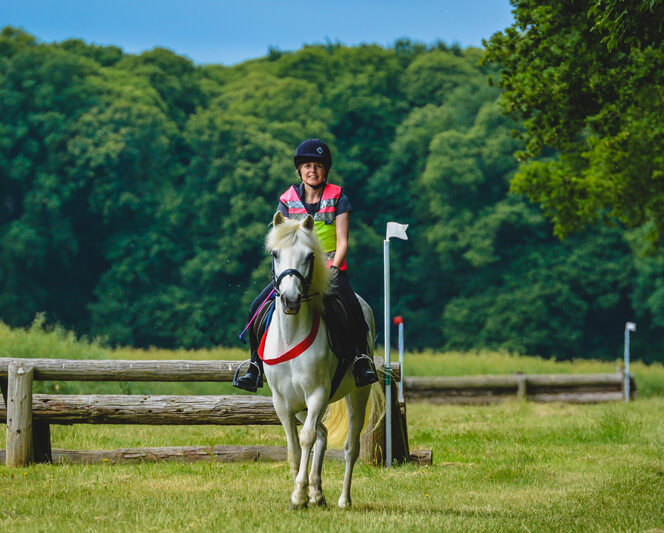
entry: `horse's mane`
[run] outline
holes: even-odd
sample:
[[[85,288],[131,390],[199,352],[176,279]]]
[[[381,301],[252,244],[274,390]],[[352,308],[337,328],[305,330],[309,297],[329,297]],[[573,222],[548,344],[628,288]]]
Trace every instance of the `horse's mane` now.
[[[323,295],[330,291],[330,272],[327,266],[327,256],[322,247],[315,230],[308,230],[302,227],[298,221],[287,219],[285,221],[273,227],[266,237],[265,246],[268,251],[276,249],[282,251],[298,242],[302,243],[306,247],[312,250],[314,254],[313,274],[310,289],[310,293]]]

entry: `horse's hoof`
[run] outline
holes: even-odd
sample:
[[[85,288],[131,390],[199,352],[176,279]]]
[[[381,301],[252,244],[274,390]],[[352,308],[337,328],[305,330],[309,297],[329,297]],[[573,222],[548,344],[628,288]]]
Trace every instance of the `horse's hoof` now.
[[[323,495],[322,497],[322,494],[320,498],[310,497],[309,502],[309,504],[320,507],[327,507],[327,503]]]
[[[302,510],[307,509],[308,505],[308,503],[305,499],[305,501],[301,503],[296,503],[290,502],[289,507],[292,510]]]
[[[352,505],[351,500],[346,498],[340,497],[338,501],[338,507],[341,508],[350,508]]]

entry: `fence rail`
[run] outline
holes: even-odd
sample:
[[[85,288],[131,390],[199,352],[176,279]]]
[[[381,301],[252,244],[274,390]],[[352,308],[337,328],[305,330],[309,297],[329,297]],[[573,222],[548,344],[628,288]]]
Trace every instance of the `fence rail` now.
[[[35,394],[32,397],[32,417],[34,421],[60,425],[77,424],[135,424],[158,425],[276,425],[280,423],[275,411],[270,397],[239,395],[209,396],[161,395],[57,395]],[[6,421],[6,410],[0,407],[0,421]]]
[[[541,374],[527,375],[523,374],[486,376],[441,377],[404,377],[404,393],[407,399],[427,401],[433,403],[472,404],[495,403],[514,396],[540,402],[558,401],[576,403],[591,403],[607,401],[618,401],[624,399],[624,373],[619,372],[599,374]],[[636,386],[633,376],[630,376],[630,398],[636,397]]]
[[[68,381],[125,381],[142,382],[146,381],[159,382],[231,382],[237,369],[242,363],[241,361],[219,360],[95,360],[8,358],[0,358],[0,380],[7,379],[10,363],[33,367],[33,380]],[[400,381],[398,362],[391,365],[394,379]]]

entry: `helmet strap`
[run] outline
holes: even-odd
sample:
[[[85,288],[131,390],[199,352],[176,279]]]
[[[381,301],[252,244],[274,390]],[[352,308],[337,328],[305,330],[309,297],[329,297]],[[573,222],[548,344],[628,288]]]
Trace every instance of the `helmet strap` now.
[[[317,185],[314,186],[308,185],[312,188],[316,190],[321,188],[325,186],[326,184],[326,178],[323,182]]]

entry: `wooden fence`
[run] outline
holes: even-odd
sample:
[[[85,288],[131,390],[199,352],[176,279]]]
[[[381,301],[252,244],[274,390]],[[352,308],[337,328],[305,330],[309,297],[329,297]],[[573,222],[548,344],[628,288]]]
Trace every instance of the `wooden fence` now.
[[[7,465],[19,466],[33,462],[49,462],[60,459],[85,462],[137,458],[152,460],[175,458],[194,460],[198,458],[225,460],[262,459],[273,460],[285,457],[284,450],[270,450],[265,447],[197,447],[137,449],[102,452],[77,452],[51,449],[50,424],[173,424],[262,425],[279,423],[270,398],[258,395],[217,396],[96,395],[32,394],[33,380],[72,381],[107,381],[230,382],[240,362],[236,361],[153,361],[33,359],[0,359],[0,383],[4,400],[0,407],[0,420],[7,420],[7,447],[5,459]],[[404,405],[394,404],[393,409],[393,446],[395,459],[431,463],[431,450],[411,454],[408,445]],[[384,420],[373,433],[363,436],[361,458],[376,464],[382,464],[384,445]],[[398,368],[392,368],[395,381],[399,379]],[[340,454],[330,451],[329,455],[335,457]]]
[[[558,401],[576,403],[589,403],[624,400],[624,386],[625,378],[623,372],[602,374],[571,374],[527,375],[523,374],[486,376],[441,377],[404,377],[404,394],[407,400],[419,400],[443,404],[484,404],[493,403],[516,397],[541,402]],[[636,398],[636,386],[633,376],[630,376],[630,398]]]

